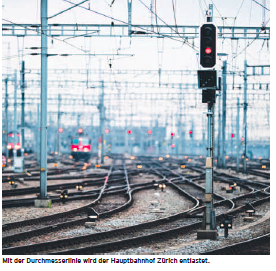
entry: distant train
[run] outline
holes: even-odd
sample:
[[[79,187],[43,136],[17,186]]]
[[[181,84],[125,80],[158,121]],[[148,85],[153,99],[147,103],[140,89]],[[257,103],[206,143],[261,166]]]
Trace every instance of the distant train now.
[[[11,157],[13,156],[14,144],[14,134],[16,134],[12,131],[13,132],[8,133],[8,143],[7,147],[8,151],[8,156]],[[16,140],[15,149],[17,152],[17,156],[21,156],[21,148],[20,137],[20,133],[17,132],[16,135]]]
[[[84,135],[83,130],[84,129],[80,128],[78,130],[78,135],[74,137],[72,137],[71,142],[71,154],[75,160],[83,160],[87,161],[90,159],[91,155],[91,147],[92,147],[91,143],[91,139],[87,136]]]

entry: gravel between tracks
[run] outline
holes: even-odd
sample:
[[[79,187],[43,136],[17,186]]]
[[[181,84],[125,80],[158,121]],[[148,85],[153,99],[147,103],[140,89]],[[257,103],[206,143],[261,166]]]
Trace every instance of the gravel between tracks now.
[[[51,233],[44,236],[31,238],[25,241],[21,241],[19,245],[23,245],[29,243],[33,243],[52,240],[50,239],[62,239],[75,236],[100,232],[133,225],[160,218],[186,210],[193,206],[192,202],[180,196],[176,191],[169,187],[167,187],[165,191],[155,190],[151,189],[137,192],[133,194],[134,201],[132,206],[131,206],[125,211],[115,214],[108,218],[97,220],[95,228],[86,228],[83,226],[76,226],[69,229]],[[8,222],[21,220],[63,211],[80,205],[82,201],[78,202],[69,202],[66,205],[56,204],[50,209],[38,209],[33,207],[27,208],[24,207],[20,208],[11,208],[3,210],[3,221]],[[114,202],[113,196],[109,201]],[[108,196],[103,200],[108,201]]]
[[[119,251],[111,253],[107,253],[107,255],[197,255],[200,253],[239,242],[247,240],[264,234],[270,232],[270,219],[269,204],[264,204],[257,208],[256,209],[258,213],[264,217],[254,218],[254,222],[243,222],[243,216],[238,216],[233,222],[233,230],[229,230],[229,234],[227,238],[224,237],[224,231],[218,228],[218,233],[219,235],[218,240],[197,240],[197,234],[196,230],[192,233],[188,235],[179,236],[178,238],[172,239],[166,241],[156,242],[153,244],[138,247]]]

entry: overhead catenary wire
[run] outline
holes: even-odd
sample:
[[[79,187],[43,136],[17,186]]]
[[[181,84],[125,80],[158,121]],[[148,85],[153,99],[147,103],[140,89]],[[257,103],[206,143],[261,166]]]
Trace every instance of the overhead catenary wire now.
[[[239,8],[235,17],[234,18],[233,28],[235,26],[236,20],[240,12],[245,0],[242,0],[242,2]]]
[[[186,44],[190,47],[196,51],[198,51],[195,46],[188,42],[185,38],[181,37],[181,36],[178,31],[175,30],[170,26],[162,19],[156,14],[156,12],[154,13],[143,1],[139,0],[138,0],[141,4],[145,6],[151,13],[155,14],[156,17],[167,26],[171,29],[177,34],[178,34],[181,39],[183,39],[184,44]],[[156,6],[155,7],[156,9]]]
[[[199,7],[202,12],[202,18],[205,18],[205,13],[203,9],[201,4],[201,0],[198,0],[199,4]],[[205,3],[206,5],[206,2]]]
[[[230,62],[231,62],[236,58],[242,53],[250,46],[257,40],[262,31],[262,29],[253,40],[249,43],[248,44],[248,45],[244,47],[246,48],[244,48],[238,53],[234,56]]]
[[[263,8],[268,11],[269,11],[271,10],[267,8],[255,0],[251,0]]]
[[[267,24],[270,20],[270,17],[267,22],[264,24],[259,32],[260,33],[257,33],[256,37],[249,43],[238,53],[233,57],[232,57],[231,61],[227,62],[228,65],[230,63],[242,53],[256,41],[261,33],[265,31],[265,28]],[[251,17],[251,9],[250,11],[250,19]]]
[[[85,0],[77,4],[74,5],[76,6],[69,7],[69,8],[58,13],[52,16],[48,17],[48,19],[51,19],[59,15],[72,9],[90,0]]]
[[[2,56],[2,60],[7,60],[15,58],[18,58],[29,55],[31,54],[24,54],[20,56],[19,54],[15,55],[9,56],[3,58]]]
[[[236,20],[240,12],[245,0],[242,0],[242,2],[238,9],[236,16],[234,18],[233,27],[235,26]],[[232,55],[235,54],[236,57],[237,53],[238,45],[238,41],[237,39],[236,49],[234,53],[233,44],[233,40],[231,43],[231,47]],[[237,69],[236,68],[237,62],[236,64],[237,59],[235,57],[235,62],[233,66],[234,71]],[[235,72],[234,72],[233,73],[233,87],[234,89],[235,79]]]
[[[215,8],[220,16],[220,17],[223,22],[224,25],[224,20],[225,22],[224,18],[214,3],[213,0],[211,0],[212,3]],[[227,26],[227,23],[226,24]]]
[[[176,31],[178,33],[179,32],[178,29],[176,17],[176,13],[175,8],[174,0],[172,0],[172,5],[174,18]]]
[[[89,9],[85,7],[81,6],[78,6],[78,8],[81,8],[94,13],[102,16],[113,20],[119,22],[123,24],[128,25],[128,23],[124,21],[113,17],[102,13],[95,10]],[[181,37],[182,40],[177,40],[179,39],[175,38],[159,33],[156,32],[152,30],[148,29],[146,29],[140,26],[136,26],[136,28],[140,28],[138,29],[149,31],[151,33],[152,33],[156,34],[165,38],[168,38],[175,41],[183,43],[183,42],[183,38]],[[74,5],[76,4],[68,0],[62,0],[63,1]],[[184,42],[188,43],[189,42],[185,41]]]

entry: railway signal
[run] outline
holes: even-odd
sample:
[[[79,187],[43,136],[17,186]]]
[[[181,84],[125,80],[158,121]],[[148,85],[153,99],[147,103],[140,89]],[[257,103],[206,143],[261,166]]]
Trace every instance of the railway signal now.
[[[207,24],[203,24],[200,28],[200,65],[204,68],[211,68],[215,66],[216,64],[216,27],[214,24],[210,23],[205,23]]]
[[[159,184],[159,188],[160,188],[163,193],[165,188],[166,188],[166,184],[162,183],[164,184]]]
[[[130,134],[131,134],[131,130],[128,130],[127,133]]]
[[[78,191],[81,191],[82,187],[81,185],[77,185],[76,188]]]
[[[60,197],[61,200],[64,205],[68,197],[68,190],[65,190],[61,192]]]
[[[17,186],[17,185],[14,180],[14,177],[13,179],[9,181],[9,183],[11,186],[11,188],[16,188]]]
[[[64,132],[63,131],[63,128],[59,128],[58,131],[60,133]]]
[[[227,216],[221,224],[220,222],[220,228],[223,229],[224,229],[224,237],[227,238],[228,236],[228,229],[232,229],[232,216],[228,216],[228,218]]]
[[[148,130],[148,134],[151,135],[152,134],[152,130]]]
[[[192,139],[193,134],[193,130],[189,130],[190,139],[191,137]]]

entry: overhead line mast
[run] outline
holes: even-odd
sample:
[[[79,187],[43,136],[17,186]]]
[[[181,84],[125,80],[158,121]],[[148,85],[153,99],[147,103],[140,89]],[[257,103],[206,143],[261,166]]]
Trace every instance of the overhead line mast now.
[[[35,200],[35,207],[51,207],[51,199],[47,198],[47,79],[48,81],[47,75],[48,63],[47,58],[47,54],[48,28],[48,0],[41,0],[41,117],[40,130],[41,128],[40,135],[40,193],[39,198]]]

